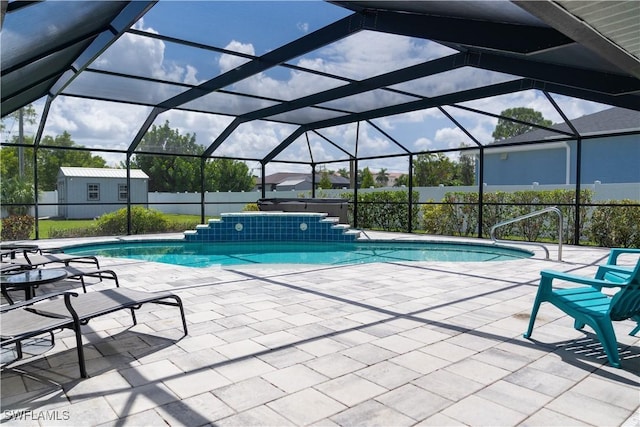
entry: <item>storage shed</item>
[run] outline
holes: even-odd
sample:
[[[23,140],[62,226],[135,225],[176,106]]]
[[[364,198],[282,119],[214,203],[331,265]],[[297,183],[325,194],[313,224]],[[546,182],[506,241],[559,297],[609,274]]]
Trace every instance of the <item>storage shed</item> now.
[[[58,174],[57,185],[59,209],[59,215],[67,219],[83,219],[94,218],[106,213],[126,207],[128,195],[127,178],[127,169],[70,167],[61,167]],[[141,170],[131,169],[130,173],[131,191],[131,204],[148,206],[148,176]]]

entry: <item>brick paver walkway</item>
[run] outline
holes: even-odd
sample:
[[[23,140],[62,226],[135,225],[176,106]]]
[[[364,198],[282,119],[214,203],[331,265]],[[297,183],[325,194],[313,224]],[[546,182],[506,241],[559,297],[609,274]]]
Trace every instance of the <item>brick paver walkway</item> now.
[[[57,334],[55,349],[1,371],[2,418],[10,425],[142,425],[285,426],[289,425],[360,426],[459,425],[486,426],[545,425],[640,426],[640,338],[626,335],[635,325],[629,321],[616,323],[624,369],[610,368],[593,332],[574,330],[572,320],[550,305],[542,305],[531,341],[523,338],[541,269],[557,269],[591,276],[606,257],[608,250],[564,246],[564,262],[544,261],[539,252],[534,259],[492,263],[393,263],[340,266],[311,265],[216,267],[198,269],[119,259],[101,259],[101,264],[117,271],[123,286],[149,291],[169,290],[183,297],[190,333],[183,338],[177,309],[149,304],[139,310],[137,326],[131,328],[131,319],[125,311],[95,319],[83,328],[89,379],[79,380],[74,337],[67,331]],[[91,285],[95,289],[112,286],[111,280]],[[42,246],[61,243],[43,240]],[[396,234],[396,239],[417,237]]]

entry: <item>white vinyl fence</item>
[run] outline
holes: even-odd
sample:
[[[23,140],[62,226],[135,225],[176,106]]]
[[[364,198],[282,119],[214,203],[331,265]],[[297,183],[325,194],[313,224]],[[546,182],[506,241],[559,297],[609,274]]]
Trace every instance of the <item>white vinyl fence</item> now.
[[[218,216],[222,213],[242,211],[245,205],[258,202],[262,194],[258,191],[250,192],[205,192],[205,217],[213,217]],[[167,213],[200,215],[201,207],[201,193],[162,193],[154,192],[149,194],[148,201],[148,207]],[[593,184],[584,185],[580,188],[594,191],[592,202],[628,199],[640,202],[640,183],[602,184],[597,182]],[[441,186],[437,187],[417,187],[413,189],[420,194],[419,202],[436,201],[441,201],[447,192],[477,192],[477,186],[464,186],[450,187]],[[535,185],[499,186],[485,185],[484,192],[494,192],[498,191],[507,192],[531,190],[550,190],[559,189],[574,190],[574,185]],[[58,217],[57,191],[40,193],[38,212],[40,218]],[[311,197],[311,191],[294,191],[266,192],[265,198],[280,198]],[[351,190],[316,190],[316,198],[340,198]],[[386,190],[398,190],[397,187],[370,189],[359,189],[358,193]],[[2,217],[7,216],[6,209],[2,208]],[[35,212],[32,207],[31,214]]]

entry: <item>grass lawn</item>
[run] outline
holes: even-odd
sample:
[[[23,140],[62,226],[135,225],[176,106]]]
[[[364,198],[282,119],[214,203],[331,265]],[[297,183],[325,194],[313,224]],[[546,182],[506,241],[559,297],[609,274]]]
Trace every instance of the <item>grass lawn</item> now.
[[[96,220],[90,219],[44,219],[39,221],[39,235],[40,239],[45,239],[50,238],[51,230],[60,231],[78,229],[86,229],[96,224]],[[196,225],[201,223],[199,215],[164,214],[164,216],[172,223],[185,224],[186,227],[191,224]],[[35,231],[31,234],[31,238],[35,238]]]
[[[44,220],[38,220],[39,232],[39,238],[49,238],[50,230],[70,230],[80,228],[88,228],[95,224],[95,220],[92,219],[80,220],[52,219],[48,219]],[[31,238],[35,238],[35,232],[31,234]]]

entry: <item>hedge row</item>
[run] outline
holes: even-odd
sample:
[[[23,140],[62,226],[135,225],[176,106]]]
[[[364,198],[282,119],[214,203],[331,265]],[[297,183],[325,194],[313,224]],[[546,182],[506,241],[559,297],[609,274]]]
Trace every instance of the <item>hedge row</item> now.
[[[77,237],[100,236],[127,235],[127,219],[128,215],[127,208],[123,208],[113,212],[104,214],[95,221],[95,225],[87,228],[83,228],[60,230],[51,230],[49,234],[49,238],[62,238]],[[179,232],[196,227],[192,222],[181,222],[169,221],[162,212],[154,209],[149,209],[139,206],[131,206],[131,230],[134,235],[141,234],[175,232]]]
[[[640,248],[640,209],[637,205],[637,201],[627,200],[603,202],[601,206],[581,206],[579,212],[579,241],[603,247],[627,247]],[[502,221],[531,213],[549,206],[557,206],[563,214],[564,243],[573,243],[575,235],[575,219],[574,192],[569,190],[553,190],[551,191],[528,191],[509,193],[491,193],[483,194],[483,237],[488,237],[492,226]],[[478,216],[477,193],[448,193],[441,204],[424,205],[421,210],[422,214],[421,228],[430,234],[469,236],[476,236],[478,228]],[[549,213],[513,223],[496,229],[496,237],[516,239],[522,238],[528,241],[557,241],[558,233],[558,222],[555,214]],[[591,190],[582,190],[581,195],[581,204],[590,204],[592,195]]]
[[[632,200],[608,201],[596,207],[581,206],[580,211],[580,241],[603,247],[627,247],[640,248],[640,207]],[[548,206],[558,206],[563,213],[564,242],[574,242],[575,224],[574,192],[569,190],[553,190],[549,191],[532,191],[483,193],[483,237],[489,237],[490,228],[499,222],[533,212]],[[443,201],[418,205],[419,192],[414,192],[411,222],[414,231],[420,229],[429,234],[476,237],[478,228],[478,193],[451,192],[446,194]],[[358,228],[406,232],[409,228],[409,193],[405,190],[358,193]],[[523,220],[500,228],[495,232],[498,238],[524,239],[530,241],[557,241],[558,231],[557,217],[550,213]],[[52,231],[51,238],[126,234],[127,213],[125,209],[103,215],[97,221],[96,226],[86,229]],[[179,224],[167,221],[160,212],[132,206],[132,234],[177,231],[193,228],[191,224]],[[2,240],[21,240],[29,238],[35,222],[33,217],[25,215],[12,215],[2,220]],[[340,196],[349,199],[349,220],[353,225],[353,194],[345,193]],[[590,205],[592,196],[591,190],[582,190],[581,203]],[[257,206],[247,205],[244,210],[257,210]]]
[[[595,209],[590,219],[589,238],[599,246],[608,247],[617,247],[640,248],[640,207],[630,205],[638,203],[631,200],[626,199],[619,201],[610,201],[604,206],[600,206]]]
[[[558,206],[563,215],[564,237],[565,242],[573,242],[575,227],[575,192],[568,190],[551,190],[549,191],[528,191],[483,193],[483,237],[489,237],[490,229],[499,222],[531,213],[550,206]],[[442,204],[422,206],[422,227],[427,233],[449,235],[476,236],[478,228],[478,193],[449,192],[445,194]],[[519,236],[529,241],[557,240],[558,232],[558,221],[555,215],[549,213],[513,223],[496,229],[496,237]],[[580,207],[580,236],[584,238],[588,207]],[[593,193],[591,190],[581,190],[581,203],[589,204]]]
[[[548,190],[544,191],[530,191],[483,193],[483,237],[488,237],[492,227],[499,222],[531,213],[550,206],[557,206],[563,214],[563,243],[573,243],[575,234],[575,192],[571,190]],[[608,201],[596,207],[581,206],[579,212],[580,225],[579,230],[580,242],[605,247],[640,247],[640,208],[635,200]],[[422,230],[427,234],[476,237],[478,232],[478,193],[451,192],[446,194],[442,202],[419,205],[414,201],[412,221],[413,230]],[[384,191],[358,194],[358,219],[357,224],[359,228],[405,232],[409,229],[408,214],[408,191]],[[556,214],[547,213],[501,227],[496,230],[496,238],[523,239],[530,241],[558,241],[558,222]],[[581,190],[581,204],[592,204],[593,191]],[[353,194],[345,193],[340,196],[353,201]],[[350,221],[353,225],[353,204],[350,202]],[[418,201],[418,193],[414,192],[413,200]]]
[[[409,191],[377,191],[377,192],[358,193],[357,220],[357,228],[373,229],[389,231],[402,231],[406,232],[409,228]],[[341,197],[349,200],[349,212],[348,212],[350,223],[354,224],[354,216],[353,193],[343,193]],[[412,217],[413,229],[418,223],[418,209],[412,209]],[[413,201],[419,200],[419,192],[413,192]]]

